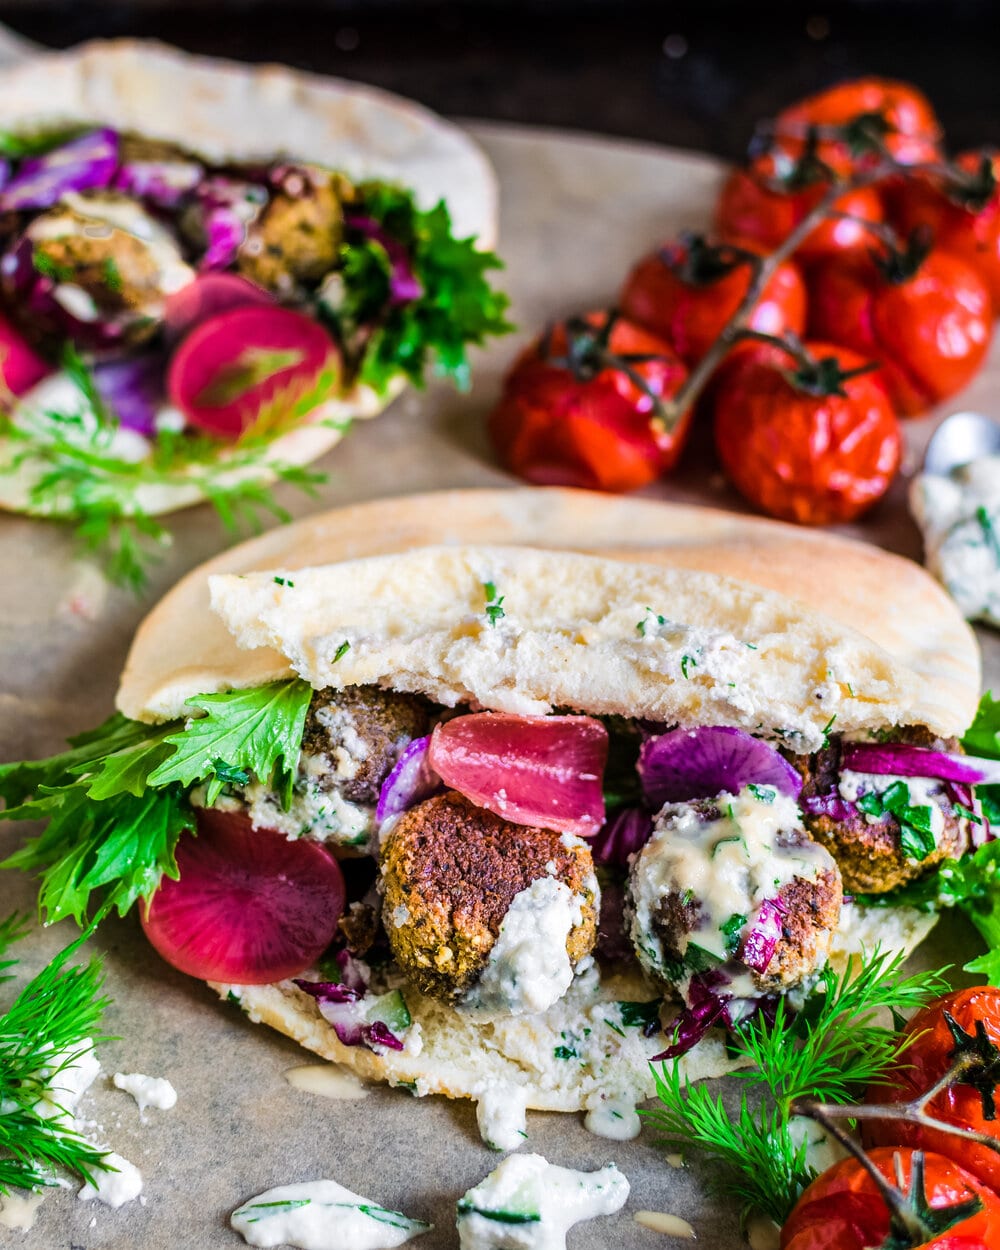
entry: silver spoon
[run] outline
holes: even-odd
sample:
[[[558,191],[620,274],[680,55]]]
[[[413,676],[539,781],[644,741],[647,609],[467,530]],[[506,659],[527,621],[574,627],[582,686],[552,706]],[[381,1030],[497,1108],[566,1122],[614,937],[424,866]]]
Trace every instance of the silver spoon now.
[[[946,476],[955,469],[986,456],[1000,454],[1000,421],[976,412],[959,412],[947,417],[936,429],[927,446],[923,463],[923,471],[930,474]]]

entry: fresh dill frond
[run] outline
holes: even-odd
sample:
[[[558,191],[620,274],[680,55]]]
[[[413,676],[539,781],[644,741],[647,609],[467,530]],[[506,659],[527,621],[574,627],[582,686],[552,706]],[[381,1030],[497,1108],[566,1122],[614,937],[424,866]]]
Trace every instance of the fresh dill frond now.
[[[839,976],[827,967],[801,1011],[793,1012],[784,998],[779,999],[772,1019],[760,1013],[730,1033],[729,1050],[739,1069],[732,1075],[744,1085],[736,1113],[729,1112],[721,1095],[682,1079],[679,1060],[652,1068],[661,1107],[644,1113],[672,1146],[680,1144],[715,1161],[722,1169],[725,1189],[781,1224],[816,1173],[808,1160],[807,1145],[789,1108],[797,1099],[810,1098],[829,1103],[847,1104],[868,1085],[884,1080],[897,1064],[908,1043],[898,1031],[902,1018],[949,988],[939,972],[926,972],[903,978],[899,976],[905,955],[876,950]],[[882,1024],[877,1016],[888,1013],[893,1025]]]
[[[0,922],[0,958],[4,955],[10,946],[23,939],[27,934],[30,928],[30,921],[28,917],[22,916],[18,913],[13,913]],[[11,980],[12,976],[6,975],[6,970],[12,967],[17,963],[16,959],[0,959],[0,982]]]
[[[15,1188],[31,1188],[56,1183],[52,1170],[59,1167],[89,1180],[95,1171],[108,1169],[106,1153],[85,1140],[74,1127],[67,1110],[52,1105],[52,1079],[88,1052],[102,1038],[99,1032],[102,1015],[110,1001],[102,994],[103,976],[99,959],[78,965],[69,962],[89,933],[67,947],[21,989],[10,1008],[0,1019],[0,1104],[5,1108],[0,1118],[0,1194]],[[19,922],[12,916],[0,928],[2,932],[18,931]],[[50,1105],[41,1112],[38,1105],[46,1102]]]

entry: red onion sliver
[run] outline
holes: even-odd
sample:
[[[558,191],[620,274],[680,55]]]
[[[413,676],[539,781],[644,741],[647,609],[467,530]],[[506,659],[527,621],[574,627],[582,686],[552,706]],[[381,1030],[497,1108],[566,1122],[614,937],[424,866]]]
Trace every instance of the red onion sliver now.
[[[592,853],[595,864],[613,864],[624,867],[628,864],[629,857],[643,847],[652,833],[653,823],[651,815],[642,808],[631,807],[621,809],[605,824],[592,843]]]
[[[928,748],[901,743],[873,744],[847,742],[842,745],[842,768],[860,772],[884,775],[926,777],[973,785],[985,782],[1000,782],[1000,761],[936,751]]]
[[[750,932],[745,939],[739,957],[747,967],[760,974],[766,972],[782,934],[782,925],[785,914],[785,908],[779,898],[766,899],[761,906]]]
[[[442,786],[442,780],[430,766],[428,757],[431,740],[429,735],[412,740],[402,753],[381,787],[376,809],[376,821],[379,823],[406,810],[431,795]]]
[[[688,729],[680,728],[650,739],[641,747],[637,768],[647,798],[656,809],[667,802],[680,802],[702,798],[713,798],[722,792],[737,793],[749,784],[772,787],[786,795],[797,798],[803,783],[796,770],[773,746],[735,727],[713,726]]]

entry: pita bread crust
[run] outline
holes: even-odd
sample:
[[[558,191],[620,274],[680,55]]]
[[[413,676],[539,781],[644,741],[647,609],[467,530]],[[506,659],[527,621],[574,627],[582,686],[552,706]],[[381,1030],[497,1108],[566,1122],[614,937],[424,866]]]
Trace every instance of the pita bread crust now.
[[[290,675],[287,660],[275,649],[243,651],[209,605],[208,578],[213,574],[269,569],[295,571],[304,567],[402,551],[429,544],[502,543],[596,552],[624,560],[724,574],[788,595],[837,624],[864,634],[913,676],[923,704],[938,710],[937,721],[951,733],[962,733],[973,718],[980,690],[979,649],[971,630],[942,588],[917,564],[856,541],[719,510],[563,489],[523,489],[446,491],[371,502],[331,511],[272,531],[217,556],[182,579],[141,624],[127,659],[117,699],[121,712],[136,719],[156,721],[179,715],[189,695],[255,684]]]
[[[950,728],[946,712],[926,700],[917,677],[859,632],[848,630],[769,590],[699,571],[609,560],[602,557],[511,547],[435,547],[303,570],[277,580],[272,572],[210,578],[212,605],[242,648],[272,647],[288,658],[294,671],[317,688],[372,684],[421,693],[446,706],[465,704],[526,715],[543,715],[559,707],[687,725],[725,724],[792,741],[802,750],[818,750],[833,719],[843,733],[917,722],[943,734]],[[485,612],[487,584],[503,596],[503,616],[493,621]]]
[[[563,1000],[541,1016],[512,1018],[499,1025],[478,1025],[455,1009],[430,1000],[408,985],[404,996],[417,1028],[408,1037],[405,1051],[378,1054],[365,1048],[345,1046],[319,1012],[315,1001],[288,981],[273,985],[248,987],[211,983],[222,998],[234,994],[251,1019],[268,1025],[324,1058],[351,1068],[364,1080],[409,1086],[416,1094],[478,1099],[495,1087],[520,1087],[530,1109],[570,1112],[587,1110],[603,1098],[622,1097],[638,1102],[653,1097],[654,1085],[648,1063],[664,1046],[663,1034],[643,1039],[639,1030],[628,1030],[625,1039],[606,1026],[604,1003],[622,1001],[647,1001],[658,993],[635,965],[625,972],[603,976],[596,996],[588,993],[579,979]],[[938,917],[906,908],[888,909],[846,908],[829,962],[840,976],[859,953],[874,950],[911,952],[928,934]],[[684,1058],[682,1070],[689,1080],[713,1078],[732,1072],[736,1066],[726,1053],[723,1036],[712,1031]],[[580,1037],[588,1027],[608,1057],[603,1071],[554,1059],[552,1054],[569,1033]]]
[[[0,113],[8,130],[84,120],[136,131],[149,137],[177,143],[210,159],[256,160],[281,156],[328,165],[359,179],[378,177],[410,187],[425,209],[446,198],[457,236],[475,235],[485,249],[496,242],[498,194],[495,175],[484,154],[465,132],[417,104],[380,90],[272,65],[254,66],[189,55],[155,41],[90,42],[68,51],[37,55],[0,74]],[[315,425],[287,434],[270,445],[269,458],[280,464],[305,465],[322,456],[340,441],[343,430]],[[403,380],[395,380],[384,397],[362,386],[313,415],[313,420],[374,418],[404,389]],[[202,502],[205,492],[179,474],[177,483],[138,487],[135,506],[153,516]],[[0,474],[0,508],[51,516],[59,513],[31,508],[29,494],[35,475],[27,463],[19,472]],[[222,486],[247,475],[220,469],[216,477]],[[274,474],[253,472],[257,480],[274,481]]]

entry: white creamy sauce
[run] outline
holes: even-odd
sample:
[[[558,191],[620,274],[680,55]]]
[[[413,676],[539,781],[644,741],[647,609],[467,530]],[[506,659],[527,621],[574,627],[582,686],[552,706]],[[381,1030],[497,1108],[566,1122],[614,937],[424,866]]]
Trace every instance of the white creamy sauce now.
[[[582,896],[575,894],[564,882],[542,876],[515,896],[502,923],[487,964],[477,981],[461,1001],[463,1007],[481,1014],[527,1014],[545,1011],[563,996],[573,981],[574,970],[566,946],[570,931],[582,921]]]
[[[490,1081],[480,1090],[474,1091],[477,1101],[477,1124],[483,1141],[493,1149],[501,1151],[513,1150],[522,1145],[527,1138],[526,1108],[527,1094],[525,1089],[507,1082]]]
[[[667,1236],[692,1240],[697,1240],[696,1232],[688,1221],[672,1213],[642,1210],[635,1212],[633,1217],[634,1221],[644,1227]]]
[[[641,1120],[637,1112],[634,1101],[626,1097],[608,1097],[602,1094],[597,1098],[588,1100],[587,1112],[584,1123],[587,1130],[597,1136],[611,1140],[620,1141],[631,1140],[639,1136],[641,1129]]]
[[[284,1076],[287,1083],[297,1089],[335,1100],[358,1100],[366,1098],[370,1092],[368,1088],[352,1071],[337,1064],[302,1065],[286,1070]]]
[[[143,1179],[139,1169],[115,1152],[109,1152],[103,1157],[115,1171],[94,1171],[92,1182],[88,1182],[78,1191],[78,1198],[83,1201],[99,1200],[103,1204],[116,1209],[139,1196],[143,1186]]]
[[[949,475],[919,474],[910,487],[910,508],[923,533],[926,566],[943,583],[967,618],[1000,624],[1000,456],[987,456],[953,470]]]
[[[83,1039],[78,1047],[65,1054],[55,1054],[36,1074],[47,1082],[45,1090],[32,1109],[39,1117],[45,1119],[73,1116],[82,1098],[101,1072],[101,1065],[93,1051],[91,1039]]]
[[[847,1157],[847,1151],[834,1139],[828,1136],[821,1126],[809,1118],[796,1116],[789,1120],[789,1136],[797,1148],[805,1141],[807,1148],[806,1161],[817,1173],[821,1173]]]
[[[630,1184],[613,1164],[591,1173],[554,1166],[539,1154],[511,1155],[459,1201],[457,1223],[461,1250],[565,1250],[567,1230],[581,1221],[616,1212],[626,1203]]]
[[[43,379],[18,399],[12,415],[20,428],[31,430],[43,413],[51,411],[81,420],[81,440],[92,440],[98,426],[98,419],[81,391],[65,372],[58,371]],[[149,456],[150,442],[135,431],[118,426],[104,448],[108,455],[129,462],[138,462]],[[66,434],[71,440],[74,436],[72,426],[67,428]]]
[[[45,1196],[44,1190],[21,1195],[13,1193],[0,1194],[0,1227],[21,1231],[28,1231],[33,1227],[38,1209]]]
[[[841,772],[838,787],[840,795],[847,801],[854,802],[864,793],[882,794],[900,781],[908,788],[909,794],[908,806],[929,808],[931,829],[936,840],[944,830],[945,815],[939,801],[943,788],[940,781],[932,778],[899,776],[886,774],[870,774],[846,769]],[[877,822],[880,817],[869,814],[866,818],[870,824]]]
[[[67,192],[60,198],[60,210],[51,210],[35,219],[25,232],[35,242],[51,241],[73,235],[96,237],[118,230],[140,240],[158,269],[158,285],[164,295],[176,292],[193,280],[194,272],[183,260],[176,242],[171,234],[134,201],[126,198],[83,196],[75,192]],[[57,284],[56,292],[65,284]]]
[[[283,809],[278,795],[264,784],[253,782],[238,794],[219,796],[214,806],[222,810],[247,810],[253,827],[276,830],[290,839],[304,837],[333,844],[366,847],[374,827],[374,808],[348,802],[336,791],[322,791],[315,782],[307,782],[294,791],[288,810]],[[197,787],[190,794],[191,801],[198,806],[205,806],[205,787]]]
[[[165,1110],[173,1108],[177,1101],[177,1093],[170,1081],[164,1078],[158,1078],[136,1073],[127,1074],[117,1073],[112,1077],[115,1087],[128,1093],[136,1100],[141,1116],[147,1107]]]
[[[746,1224],[746,1236],[750,1250],[779,1250],[781,1230],[779,1226],[767,1216],[756,1214],[749,1217]]]
[[[333,1180],[326,1179],[273,1188],[250,1200],[232,1214],[230,1224],[249,1245],[260,1247],[292,1246],[299,1250],[389,1250],[429,1230],[431,1226],[380,1206],[347,1189]]]
[[[630,878],[632,905],[631,935],[642,962],[656,974],[672,980],[654,922],[662,902],[668,894],[678,895],[700,909],[697,927],[682,939],[681,955],[693,944],[724,964],[753,921],[761,905],[797,877],[812,881],[834,864],[827,850],[803,836],[802,841],[786,844],[782,836],[802,831],[799,809],[793,799],[777,792],[766,802],[747,789],[736,795],[722,794],[712,801],[721,814],[717,820],[705,820],[691,804],[666,804],[657,817],[652,836],[633,865]],[[732,980],[732,996],[756,992],[748,975],[745,987],[739,979]]]

